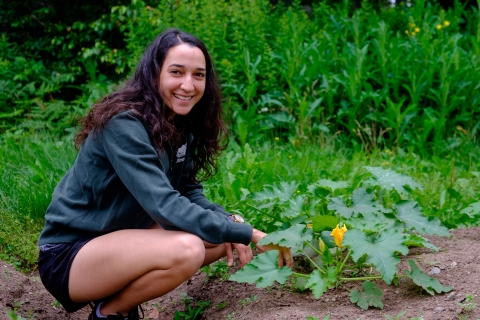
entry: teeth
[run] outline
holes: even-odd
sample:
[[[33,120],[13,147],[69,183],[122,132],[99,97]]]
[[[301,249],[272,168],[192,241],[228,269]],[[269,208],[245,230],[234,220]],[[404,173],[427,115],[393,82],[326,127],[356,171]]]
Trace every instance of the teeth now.
[[[192,99],[192,96],[186,97],[188,96],[182,96],[175,94],[173,94],[175,97],[181,100],[186,101],[190,101],[188,100]]]

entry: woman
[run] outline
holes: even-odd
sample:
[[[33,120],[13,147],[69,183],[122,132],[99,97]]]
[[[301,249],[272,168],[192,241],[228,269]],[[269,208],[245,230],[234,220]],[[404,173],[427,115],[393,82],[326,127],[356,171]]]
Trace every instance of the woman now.
[[[221,96],[211,59],[203,43],[190,34],[171,29],[158,36],[145,52],[132,79],[122,88],[102,99],[83,120],[82,128],[75,138],[76,145],[80,150],[74,165],[56,187],[45,217],[45,226],[40,236],[39,272],[43,283],[68,312],[75,311],[94,301],[90,319],[139,319],[137,305],[168,293],[190,277],[201,267],[227,256],[229,266],[233,264],[233,250],[237,251],[241,266],[252,260],[252,253],[249,243],[256,243],[267,234],[241,223],[241,217],[227,213],[221,206],[208,202],[196,177],[206,179],[214,175],[217,157],[224,148],[227,130],[222,119]],[[292,266],[292,256],[289,248],[271,246],[257,246],[261,250],[279,249],[279,265]]]

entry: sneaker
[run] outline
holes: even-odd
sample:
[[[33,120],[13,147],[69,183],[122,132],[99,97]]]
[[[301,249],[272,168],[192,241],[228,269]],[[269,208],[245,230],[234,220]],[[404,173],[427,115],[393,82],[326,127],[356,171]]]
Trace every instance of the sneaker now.
[[[109,315],[108,314],[107,319],[116,320],[139,320],[144,318],[144,314],[143,310],[141,306],[137,306],[131,310],[130,311],[126,317],[119,312],[115,315]],[[92,307],[92,311],[88,318],[88,320],[101,320],[105,318],[98,318],[96,312],[98,304],[92,302],[90,305]],[[142,317],[140,318],[138,310],[139,308],[142,314]]]

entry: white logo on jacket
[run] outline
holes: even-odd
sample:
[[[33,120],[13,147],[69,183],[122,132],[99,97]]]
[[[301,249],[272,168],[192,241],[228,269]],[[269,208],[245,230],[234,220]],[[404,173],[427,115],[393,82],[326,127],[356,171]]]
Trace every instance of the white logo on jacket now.
[[[176,156],[177,160],[176,163],[183,162],[185,159],[186,154],[187,144],[183,144],[177,151]]]

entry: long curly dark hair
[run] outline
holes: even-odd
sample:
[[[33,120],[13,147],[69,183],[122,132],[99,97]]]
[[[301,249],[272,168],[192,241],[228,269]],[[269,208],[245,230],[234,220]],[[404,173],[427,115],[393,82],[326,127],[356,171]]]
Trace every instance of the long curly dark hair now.
[[[223,119],[223,109],[220,89],[211,58],[204,44],[194,36],[177,29],[169,29],[160,34],[150,45],[146,50],[137,66],[134,76],[126,82],[123,87],[101,99],[81,121],[81,129],[74,138],[76,148],[79,149],[89,134],[94,134],[103,129],[106,123],[119,112],[128,110],[140,118],[147,127],[150,137],[158,152],[165,150],[166,145],[178,145],[181,135],[172,120],[174,114],[162,98],[159,89],[159,75],[166,56],[170,48],[185,43],[198,48],[203,52],[206,62],[206,80],[204,94],[188,115],[185,117],[193,135],[193,141],[190,145],[190,151],[193,161],[193,167],[190,177],[193,182],[197,182],[208,179],[217,172],[217,158],[226,147],[228,142],[228,130]]]

